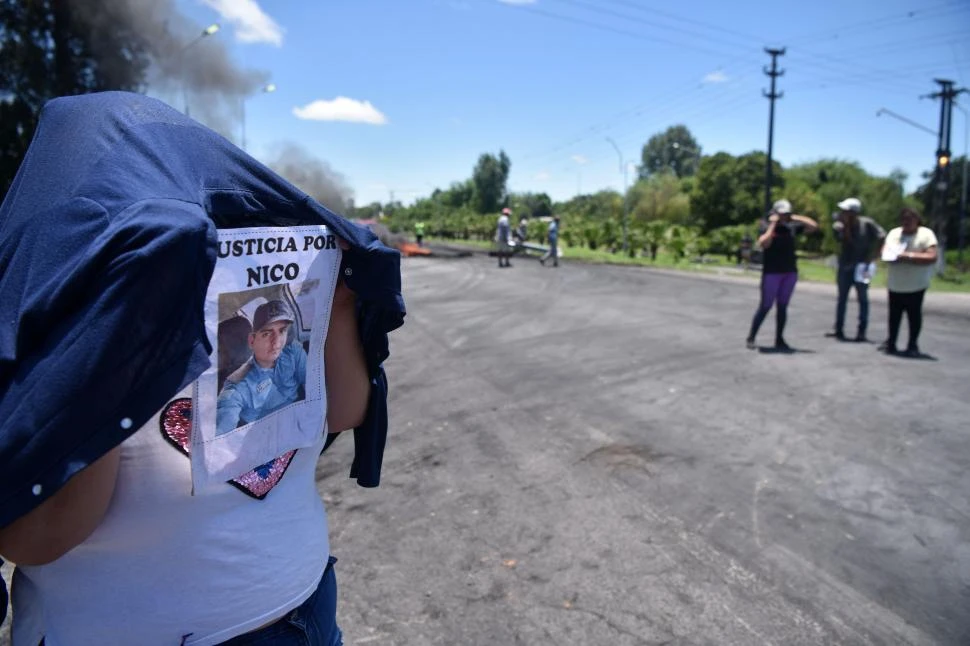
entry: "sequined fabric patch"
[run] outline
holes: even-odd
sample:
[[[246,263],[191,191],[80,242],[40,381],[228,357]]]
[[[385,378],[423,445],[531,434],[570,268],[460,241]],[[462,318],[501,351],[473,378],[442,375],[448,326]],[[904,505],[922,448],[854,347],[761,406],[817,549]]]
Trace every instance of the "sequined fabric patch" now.
[[[261,500],[280,482],[296,452],[291,450],[276,458],[229,482],[229,483],[252,497]],[[160,419],[161,432],[167,441],[186,456],[190,454],[190,442],[192,426],[192,401],[188,398],[181,398],[170,401],[163,410]]]

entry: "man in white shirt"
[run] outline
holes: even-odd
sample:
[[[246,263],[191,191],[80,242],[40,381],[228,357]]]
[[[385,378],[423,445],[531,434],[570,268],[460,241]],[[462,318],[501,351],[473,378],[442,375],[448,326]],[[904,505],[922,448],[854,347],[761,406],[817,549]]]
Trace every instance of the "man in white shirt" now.
[[[512,211],[508,208],[503,208],[502,212],[497,222],[495,238],[497,247],[498,263],[498,267],[511,267],[510,261],[511,251],[509,240],[511,232],[510,217]]]
[[[937,257],[937,240],[933,231],[921,225],[921,216],[916,210],[909,207],[902,209],[900,216],[901,226],[891,230],[886,237],[881,257],[889,263],[887,279],[889,295],[889,336],[879,349],[889,354],[897,354],[896,344],[903,313],[906,313],[909,325],[909,338],[906,351],[902,354],[911,357],[919,357],[918,339],[922,324],[922,304],[925,293],[931,282]]]

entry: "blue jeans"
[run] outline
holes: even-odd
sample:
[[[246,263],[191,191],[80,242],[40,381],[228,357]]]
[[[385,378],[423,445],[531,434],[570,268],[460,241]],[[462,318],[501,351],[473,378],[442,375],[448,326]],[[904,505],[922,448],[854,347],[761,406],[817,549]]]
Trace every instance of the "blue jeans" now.
[[[273,624],[259,630],[239,636],[223,643],[223,646],[342,646],[342,634],[336,623],[337,586],[333,566],[337,559],[331,556],[318,588],[304,603]]]
[[[837,273],[838,296],[835,329],[836,333],[843,333],[844,328],[847,304],[850,289],[854,286],[857,292],[859,307],[858,335],[864,336],[867,328],[869,311],[868,292],[868,284],[855,282],[854,278],[855,270],[855,265],[850,265],[846,267],[840,266]]]

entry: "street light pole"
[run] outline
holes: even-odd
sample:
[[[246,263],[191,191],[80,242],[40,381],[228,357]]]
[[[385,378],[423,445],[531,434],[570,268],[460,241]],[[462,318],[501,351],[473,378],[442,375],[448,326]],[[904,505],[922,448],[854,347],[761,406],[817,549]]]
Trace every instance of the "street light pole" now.
[[[960,207],[958,231],[958,262],[962,267],[963,261],[963,252],[965,236],[964,229],[967,208],[968,172],[968,155],[970,155],[970,116],[965,108],[954,101],[953,106],[963,112],[965,119],[965,136],[964,159]],[[937,132],[919,123],[895,113],[882,107],[876,114],[877,117],[887,114],[896,119],[936,137]]]
[[[936,131],[929,128],[885,108],[881,108],[876,114],[877,117],[887,114],[898,120],[908,124],[923,131],[935,136],[937,135]]]
[[[627,219],[627,168],[622,153],[616,143],[612,138],[606,137],[606,139],[614,148],[618,155],[621,171],[623,175],[622,217],[622,248],[625,253],[628,248]]]
[[[185,114],[189,117],[189,107],[187,89],[184,78],[185,68],[185,54],[187,50],[204,38],[212,35],[218,32],[220,28],[219,23],[214,23],[203,29],[198,36],[183,47],[179,53],[179,63],[180,73],[183,77],[182,82],[184,109]]]
[[[246,151],[246,116],[245,105],[247,97],[243,97],[241,100],[241,147],[243,151]],[[261,93],[272,93],[277,89],[275,85],[271,83],[261,88]]]

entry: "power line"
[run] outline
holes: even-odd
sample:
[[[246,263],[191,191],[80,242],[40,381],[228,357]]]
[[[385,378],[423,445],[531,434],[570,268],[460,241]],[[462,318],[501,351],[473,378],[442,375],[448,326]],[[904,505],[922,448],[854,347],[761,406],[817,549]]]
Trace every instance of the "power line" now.
[[[579,7],[596,14],[605,15],[620,18],[624,20],[661,29],[683,33],[690,36],[703,38],[710,42],[719,42],[732,47],[739,47],[741,43],[716,39],[710,36],[691,29],[659,23],[625,13],[605,8],[600,4],[594,4],[580,0],[555,0],[561,4],[567,4]],[[680,48],[684,45],[680,42],[671,42]],[[747,37],[743,37],[747,44],[753,40]]]
[[[567,22],[605,31],[633,38],[637,40],[653,43],[663,43],[716,56],[722,56],[724,53],[693,45],[689,45],[676,41],[657,36],[646,36],[642,34],[567,15],[554,13],[529,5],[508,5],[514,10],[530,13],[552,19]],[[577,3],[574,0],[564,0],[564,1]]]
[[[752,35],[726,28],[722,26],[681,16],[676,14],[651,7],[644,6],[628,0],[605,0],[608,2],[629,7],[639,11],[651,13],[667,17],[672,20],[679,21],[700,26],[708,30],[721,32],[738,37],[750,42],[759,40],[760,36]]]
[[[909,11],[905,13],[847,24],[840,27],[843,32],[865,29],[870,33],[877,30],[876,26],[883,27],[894,26],[898,22],[916,21],[918,19],[924,19],[935,17],[934,13],[943,8],[943,14],[949,13],[951,9],[962,7],[963,3],[959,0],[955,0]],[[789,46],[795,46],[822,38],[822,42],[840,38],[838,33],[832,34],[831,30],[827,30],[811,33],[790,39]]]

